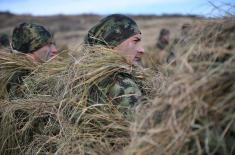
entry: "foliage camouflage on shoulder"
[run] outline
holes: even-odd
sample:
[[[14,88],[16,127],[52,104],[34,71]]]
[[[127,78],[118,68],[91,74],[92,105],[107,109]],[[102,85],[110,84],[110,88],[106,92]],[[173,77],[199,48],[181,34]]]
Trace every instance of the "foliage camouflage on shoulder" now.
[[[12,78],[11,76],[7,85],[7,91],[9,95],[9,96],[11,99],[22,98],[24,93],[22,92],[24,91],[20,89],[22,88],[20,88],[23,83],[23,79],[30,74],[30,71],[28,70],[21,70],[14,72],[12,76]]]
[[[108,47],[115,47],[128,38],[136,34],[141,33],[135,21],[132,19],[126,16],[117,14],[113,14],[115,15],[111,15],[103,19],[96,25],[90,29],[84,40],[85,44],[94,45],[104,45]]]
[[[18,54],[4,52],[0,52],[0,86],[1,84],[0,91],[0,98],[4,98],[4,99],[9,97],[12,98],[12,97],[16,98],[21,97],[23,92],[19,89],[23,83],[23,79],[27,76],[28,77],[32,70],[34,70],[39,64],[36,62],[31,61],[31,59],[29,59],[22,53],[16,53]]]

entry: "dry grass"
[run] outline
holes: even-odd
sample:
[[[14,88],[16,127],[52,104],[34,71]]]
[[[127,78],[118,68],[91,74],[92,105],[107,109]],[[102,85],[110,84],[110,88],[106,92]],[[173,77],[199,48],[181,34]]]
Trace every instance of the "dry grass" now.
[[[158,57],[151,56],[153,68],[157,71],[157,75],[151,71],[131,66],[121,57],[111,50],[100,47],[88,48],[84,46],[80,46],[73,51],[64,51],[56,58],[44,64],[32,64],[26,59],[2,52],[0,57],[1,69],[5,69],[5,73],[1,72],[1,81],[2,86],[1,97],[5,99],[0,101],[0,154],[62,154],[101,155],[118,154],[149,155],[162,154],[166,155],[179,154],[234,154],[235,147],[233,142],[235,131],[234,116],[235,84],[235,66],[234,43],[235,35],[234,20],[228,18],[218,20],[202,22],[193,28],[187,39],[174,45],[175,60],[168,64],[163,63],[160,69],[157,63]],[[136,80],[147,93],[147,100],[134,109],[129,109],[128,113],[124,113],[108,99],[104,104],[99,101],[95,104],[90,104],[88,99],[90,94],[90,89],[94,86],[98,86],[103,80],[112,75],[121,72],[134,75]],[[6,97],[5,85],[10,76],[18,69],[28,69],[33,72],[26,78],[21,88],[25,93],[23,98],[9,101]],[[138,22],[143,29],[143,34],[150,37],[146,46],[154,51],[153,44],[154,33],[160,29],[155,29],[160,23],[164,23],[164,19],[157,19],[150,22],[140,18]],[[64,32],[59,35],[63,40],[63,34],[67,33],[71,40],[80,37],[80,33],[73,29],[70,33]],[[174,25],[167,19],[165,24],[170,28]],[[74,37],[70,36],[74,31]],[[92,22],[96,21],[95,17]]]
[[[46,63],[37,66],[28,77],[25,78],[24,83],[21,88],[25,93],[23,98],[9,101],[5,100],[0,102],[1,116],[1,133],[0,137],[1,143],[1,154],[17,154],[20,152],[23,154],[45,154],[49,153],[66,154],[110,154],[121,149],[129,143],[130,139],[129,125],[131,120],[133,119],[131,110],[124,113],[116,106],[112,104],[112,100],[98,101],[95,105],[89,102],[90,91],[94,86],[98,86],[103,80],[112,75],[123,73],[133,74],[137,80],[141,79],[142,82],[146,77],[145,71],[132,66],[126,62],[124,58],[114,53],[112,50],[101,47],[88,47],[82,46],[75,51],[71,52],[74,55],[67,55],[67,58],[62,61],[60,56]],[[142,86],[146,91],[153,90],[150,87],[151,82],[143,82]]]
[[[125,154],[145,155],[160,154],[168,155],[175,154],[234,154],[235,146],[233,142],[235,129],[234,124],[235,119],[234,114],[235,84],[235,66],[234,43],[230,41],[235,39],[234,34],[235,34],[234,21],[226,20],[217,21],[206,23],[198,30],[191,35],[189,40],[183,44],[177,44],[175,49],[177,53],[174,64],[166,66],[166,70],[170,73],[168,87],[163,91],[161,95],[148,104],[140,106],[135,118],[136,120],[132,127],[132,139],[130,144],[127,148]],[[221,46],[228,42],[233,49]],[[146,116],[146,110],[148,113]]]
[[[0,50],[0,86],[1,84],[0,93],[0,98],[8,98],[9,96],[8,92],[7,91],[7,85],[16,72],[24,70],[28,70],[30,71],[35,69],[38,64],[34,62],[33,62],[29,59],[23,54],[12,54],[8,52]]]

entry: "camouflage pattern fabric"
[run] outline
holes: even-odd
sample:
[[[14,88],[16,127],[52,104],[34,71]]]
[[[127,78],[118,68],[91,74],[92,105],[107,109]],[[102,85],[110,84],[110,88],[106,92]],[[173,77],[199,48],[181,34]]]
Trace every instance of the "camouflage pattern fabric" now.
[[[23,53],[31,53],[36,50],[51,42],[52,40],[52,35],[42,26],[37,24],[31,23],[23,23],[21,24],[13,30],[12,41],[12,47],[13,49]]]
[[[90,45],[103,45],[109,48],[111,48],[115,47],[133,35],[141,33],[135,21],[132,19],[126,16],[118,14],[113,14],[101,20],[100,22],[90,29],[84,40],[84,43]]]
[[[93,86],[90,91],[90,101],[92,104],[99,103],[107,103],[107,101],[110,101],[115,105],[122,111],[126,111],[128,108],[132,107],[137,104],[139,100],[142,95],[142,93],[135,81],[130,74],[124,73],[119,73],[111,77],[107,78],[101,82],[98,86]]]
[[[113,84],[110,88],[108,94],[108,95],[112,100],[115,105],[118,105],[118,108],[122,110],[124,110],[127,108],[132,107],[138,103],[138,101],[142,95],[142,93],[138,86],[133,79],[130,78],[126,76],[122,76],[120,75],[116,77],[116,79]]]

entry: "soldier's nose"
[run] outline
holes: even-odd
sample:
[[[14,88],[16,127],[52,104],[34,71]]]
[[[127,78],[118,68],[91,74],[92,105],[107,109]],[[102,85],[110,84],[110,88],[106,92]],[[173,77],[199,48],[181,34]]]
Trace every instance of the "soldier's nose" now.
[[[145,53],[145,51],[143,47],[142,46],[138,48],[138,53],[143,54]]]

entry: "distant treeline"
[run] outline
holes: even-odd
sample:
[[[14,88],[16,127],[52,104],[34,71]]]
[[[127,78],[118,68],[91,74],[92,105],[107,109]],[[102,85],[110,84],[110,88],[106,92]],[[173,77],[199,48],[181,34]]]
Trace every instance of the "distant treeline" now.
[[[148,18],[164,17],[193,17],[191,18],[203,17],[198,15],[192,14],[185,14],[175,13],[173,14],[163,14],[159,15],[153,14],[144,14],[146,15],[141,14],[135,15],[137,14],[129,14],[130,16],[143,18],[147,18],[150,19]],[[0,15],[11,16],[16,16],[19,14],[15,14],[9,11],[0,11]],[[102,16],[104,15],[94,14],[84,13],[86,14],[82,14],[72,15],[71,16]],[[69,16],[71,15],[67,15],[60,14],[56,14],[53,16]],[[20,14],[23,15],[32,16],[34,15],[26,14]]]

